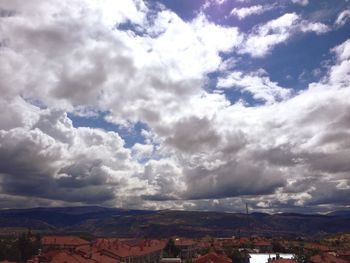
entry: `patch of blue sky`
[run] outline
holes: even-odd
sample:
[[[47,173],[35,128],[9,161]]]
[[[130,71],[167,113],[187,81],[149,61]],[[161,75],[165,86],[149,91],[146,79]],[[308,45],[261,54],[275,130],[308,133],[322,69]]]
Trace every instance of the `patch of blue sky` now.
[[[284,43],[278,44],[272,49],[270,53],[261,58],[253,58],[248,54],[239,55],[235,53],[221,54],[223,60],[234,58],[235,62],[233,67],[224,72],[215,72],[208,75],[209,79],[207,90],[215,89],[216,83],[216,79],[225,75],[233,71],[239,71],[248,73],[256,71],[260,69],[264,69],[272,81],[276,82],[283,87],[292,89],[296,92],[307,88],[309,83],[319,81],[326,75],[328,62],[334,58],[334,54],[332,54],[331,49],[350,38],[350,22],[349,24],[321,35],[313,33],[303,34],[301,33],[292,37]]]
[[[119,125],[106,121],[105,117],[107,116],[107,113],[101,113],[97,116],[91,117],[83,117],[68,113],[68,116],[72,121],[74,127],[85,127],[103,129],[101,130],[117,132],[121,136],[125,142],[125,147],[130,148],[136,143],[144,143],[145,139],[142,135],[142,130],[147,130],[148,128],[144,123],[138,122],[131,127],[127,127]]]
[[[131,31],[136,35],[140,36],[144,36],[145,34],[145,33],[144,29],[137,25],[129,21],[127,21],[120,24],[116,25],[116,29],[124,31]]]
[[[242,90],[238,88],[232,87],[233,88],[225,89],[224,88],[224,93],[227,99],[228,100],[229,100],[231,104],[234,104],[242,100],[246,107],[255,107],[260,106],[266,104],[266,101],[261,99],[257,99],[252,96],[254,95],[246,91],[242,91]]]
[[[205,3],[207,1],[203,0],[197,0],[193,1],[185,0],[175,0],[177,1],[171,0],[163,0],[158,2],[162,3],[166,8],[167,8],[173,11],[174,12],[185,21],[189,21],[193,19],[201,8]]]
[[[277,45],[266,57],[261,59],[239,60],[237,67],[249,68],[253,69],[254,66],[256,69],[263,68],[268,72],[271,80],[279,83],[279,85],[287,88],[291,88],[297,91],[307,88],[307,85],[312,82],[317,82],[323,77],[327,70],[325,63],[335,56],[329,51],[334,47],[350,38],[350,29],[349,26],[332,31],[322,35],[316,35],[315,33],[303,34],[293,37],[285,43]]]
[[[227,100],[232,104],[234,104],[240,101],[243,101],[247,107],[253,107],[265,104],[265,100],[255,99],[251,93],[242,91],[241,89],[233,87],[222,89],[217,89],[217,78],[221,76],[220,72],[217,71],[212,73],[208,74],[209,80],[204,88],[208,93],[219,93],[224,94]]]

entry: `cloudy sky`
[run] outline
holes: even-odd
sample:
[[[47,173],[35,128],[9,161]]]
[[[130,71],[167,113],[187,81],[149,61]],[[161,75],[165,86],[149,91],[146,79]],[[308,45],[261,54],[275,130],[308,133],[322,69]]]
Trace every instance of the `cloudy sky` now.
[[[127,208],[243,211],[246,201],[255,211],[276,212],[322,212],[350,208],[350,0],[198,0],[194,1],[184,0],[0,0],[0,208],[75,205],[98,205]]]

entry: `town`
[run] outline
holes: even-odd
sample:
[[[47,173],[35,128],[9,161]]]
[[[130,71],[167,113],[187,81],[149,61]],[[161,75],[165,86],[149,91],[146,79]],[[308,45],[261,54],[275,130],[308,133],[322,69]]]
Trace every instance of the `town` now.
[[[141,238],[135,239],[118,237],[112,238],[85,238],[78,235],[42,235],[28,231],[15,236],[2,237],[0,245],[0,263],[24,262],[29,263],[150,263],[209,263],[213,262],[226,263],[297,263],[301,262],[320,263],[343,263],[350,262],[350,234],[342,234],[328,235],[317,240],[309,238],[298,238],[291,240],[283,238],[271,238],[255,236],[212,237],[208,236],[194,239],[189,238],[173,237],[166,239],[155,239]]]

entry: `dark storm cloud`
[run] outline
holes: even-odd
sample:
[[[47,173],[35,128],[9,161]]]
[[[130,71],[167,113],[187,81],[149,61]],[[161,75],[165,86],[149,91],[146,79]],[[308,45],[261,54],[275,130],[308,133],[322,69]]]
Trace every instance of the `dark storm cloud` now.
[[[13,10],[9,9],[0,8],[0,18],[2,18],[11,17],[15,15],[17,13]]]
[[[91,203],[97,203],[114,198],[113,190],[106,185],[106,178],[101,171],[101,161],[95,160],[91,161],[82,156],[82,160],[76,160],[75,164],[62,168],[57,174],[57,162],[65,158],[63,157],[64,146],[58,144],[50,137],[38,130],[33,130],[31,133],[18,129],[8,133],[2,132],[0,135],[0,158],[2,161],[0,165],[2,192],[7,194],[38,197],[57,200],[71,201],[75,202],[80,201],[85,201]],[[60,176],[60,173],[65,173],[63,177],[56,178],[56,175]],[[70,179],[69,185],[66,183]]]
[[[254,154],[256,159],[259,160],[267,160],[271,165],[284,166],[288,166],[287,167],[296,165],[302,161],[301,156],[297,154],[292,152],[293,147],[287,144],[283,145],[279,145],[279,146],[264,150],[257,150]]]
[[[206,119],[201,119],[194,117],[190,117],[192,118],[185,119],[176,124],[171,136],[166,139],[166,143],[167,143],[177,148],[181,151],[188,153],[191,153],[205,151],[212,148],[217,146],[220,142],[220,137],[211,126],[210,120]]]
[[[186,198],[191,199],[203,199],[220,198],[250,195],[264,195],[273,193],[277,188],[285,185],[285,181],[279,173],[273,174],[274,171],[268,169],[261,164],[231,162],[212,170],[208,170],[202,167],[200,167],[186,171],[188,188],[185,194]]]
[[[77,185],[71,185],[68,187],[62,187],[57,180],[46,175],[40,177],[27,174],[26,176],[22,178],[15,174],[7,175],[6,174],[2,176],[2,189],[3,193],[7,194],[23,196],[36,197],[55,200],[60,200],[70,202],[83,202],[96,204],[113,199],[114,198],[113,189],[110,189],[104,185],[100,186],[86,185],[87,186]]]

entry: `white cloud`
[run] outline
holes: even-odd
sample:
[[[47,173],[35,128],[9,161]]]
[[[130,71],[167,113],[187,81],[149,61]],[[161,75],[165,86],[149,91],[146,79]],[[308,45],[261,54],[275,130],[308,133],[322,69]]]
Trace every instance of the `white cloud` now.
[[[292,0],[293,3],[298,4],[304,6],[305,6],[309,4],[309,0]]]
[[[261,14],[271,9],[273,7],[258,5],[253,6],[240,8],[235,8],[231,10],[230,15],[234,15],[238,17],[240,20],[243,19],[248,16],[255,15],[253,14],[257,15]]]
[[[322,23],[314,23],[308,22],[304,22],[302,23],[301,24],[301,31],[304,32],[315,32],[317,34],[322,34],[326,33],[330,31],[330,27]]]
[[[345,10],[341,12],[338,16],[335,22],[335,25],[339,27],[344,26],[348,21],[350,17],[350,10]]]
[[[132,152],[135,157],[140,160],[141,160],[145,158],[150,158],[153,152],[154,148],[155,147],[151,144],[145,144],[135,143],[132,148]]]
[[[315,23],[309,22],[300,18],[296,13],[287,13],[273,20],[267,22],[267,23],[256,26],[253,29],[247,36],[241,47],[238,51],[240,53],[248,53],[255,57],[262,57],[269,53],[275,46],[279,44],[284,43],[295,34],[302,32],[314,32],[318,34],[325,33],[329,31],[329,27],[327,25],[320,23]]]
[[[329,79],[332,84],[335,84],[340,85],[344,87],[348,87],[350,83],[350,77],[349,79],[350,73],[350,40],[348,40],[343,43],[332,49],[332,50],[335,54],[337,59],[337,64],[332,66],[329,73]]]
[[[246,74],[238,71],[231,73],[225,77],[219,79],[217,84],[218,88],[235,88],[243,91],[244,92],[248,92],[252,94],[254,99],[263,100],[268,103],[273,103],[277,101],[287,99],[291,94],[290,90],[281,87],[275,82],[271,81],[263,70],[259,70],[259,71]]]

